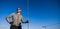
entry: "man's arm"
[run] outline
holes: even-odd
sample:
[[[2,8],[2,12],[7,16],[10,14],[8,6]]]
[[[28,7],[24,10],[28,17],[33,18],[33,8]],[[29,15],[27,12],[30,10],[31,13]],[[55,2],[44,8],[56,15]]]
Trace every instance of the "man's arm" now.
[[[29,21],[28,20],[24,21],[22,15],[21,16],[22,19],[21,20],[22,23],[29,23]]]
[[[14,23],[9,21],[11,20],[10,19],[13,15],[13,13],[11,14],[10,15],[6,17],[6,21],[10,24]]]
[[[27,21],[20,20],[23,22],[21,23],[29,23],[28,19]]]
[[[10,18],[8,17],[6,17],[6,21],[10,24]]]

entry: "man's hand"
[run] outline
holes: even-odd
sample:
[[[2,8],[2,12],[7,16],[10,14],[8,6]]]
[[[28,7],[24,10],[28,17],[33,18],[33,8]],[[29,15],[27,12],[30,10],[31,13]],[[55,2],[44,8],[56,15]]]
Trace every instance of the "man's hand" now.
[[[13,22],[8,23],[11,24],[13,24]]]
[[[27,23],[29,23],[28,19],[26,22]]]

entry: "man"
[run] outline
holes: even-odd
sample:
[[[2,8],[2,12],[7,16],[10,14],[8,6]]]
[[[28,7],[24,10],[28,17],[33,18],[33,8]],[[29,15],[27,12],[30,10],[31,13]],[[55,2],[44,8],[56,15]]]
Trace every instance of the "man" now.
[[[13,13],[6,17],[6,21],[10,24],[11,24],[10,29],[22,29],[21,24],[22,23],[28,23],[28,20],[24,22],[22,19],[22,15],[20,15],[21,10],[20,9],[19,7],[17,10],[17,13]],[[12,18],[12,22],[11,23],[10,18]]]

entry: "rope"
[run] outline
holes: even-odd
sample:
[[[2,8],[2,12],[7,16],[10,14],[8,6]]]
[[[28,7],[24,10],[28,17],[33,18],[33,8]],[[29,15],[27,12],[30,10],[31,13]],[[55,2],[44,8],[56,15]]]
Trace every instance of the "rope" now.
[[[29,0],[27,0],[27,14],[28,20],[29,22]],[[28,22],[27,28],[28,29],[29,29],[29,24]]]

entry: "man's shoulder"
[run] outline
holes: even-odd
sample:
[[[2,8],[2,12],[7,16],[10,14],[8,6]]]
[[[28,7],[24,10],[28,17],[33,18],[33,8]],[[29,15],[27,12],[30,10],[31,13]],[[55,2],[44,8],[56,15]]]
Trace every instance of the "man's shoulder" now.
[[[11,13],[11,15],[15,15],[17,13]]]
[[[19,16],[24,17],[22,15]]]

